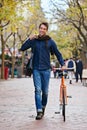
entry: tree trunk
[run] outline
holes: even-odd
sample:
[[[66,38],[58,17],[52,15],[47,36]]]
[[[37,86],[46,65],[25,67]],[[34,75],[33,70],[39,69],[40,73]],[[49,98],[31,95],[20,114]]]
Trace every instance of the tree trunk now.
[[[15,62],[15,43],[16,41],[15,36],[15,32],[13,36],[14,38],[13,46],[12,59],[12,73],[11,77],[14,78],[14,74]]]
[[[12,73],[11,78],[14,78],[14,73],[15,61],[15,57],[13,53],[12,55]]]
[[[87,46],[83,46],[81,51],[81,55],[83,63],[85,69],[87,69]]]
[[[1,30],[1,39],[2,51],[2,60],[1,73],[1,79],[4,79],[4,59],[5,61],[4,55],[5,43],[3,38],[3,34]]]

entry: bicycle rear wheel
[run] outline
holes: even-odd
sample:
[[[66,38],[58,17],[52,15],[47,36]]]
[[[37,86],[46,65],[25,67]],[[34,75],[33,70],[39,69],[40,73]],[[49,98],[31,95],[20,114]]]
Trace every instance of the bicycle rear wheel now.
[[[66,120],[65,115],[65,99],[64,88],[62,90],[62,104],[63,102],[62,107],[62,113],[64,122],[65,122],[65,118]]]

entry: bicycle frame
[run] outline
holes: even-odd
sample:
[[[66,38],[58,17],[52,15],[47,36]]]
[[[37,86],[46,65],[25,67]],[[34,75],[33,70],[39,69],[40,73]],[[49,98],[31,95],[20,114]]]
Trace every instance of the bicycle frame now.
[[[61,81],[60,90],[60,94],[59,98],[60,104],[63,104],[63,89],[64,91],[65,104],[67,104],[67,96],[66,87],[64,83],[64,76],[62,76]]]
[[[67,103],[67,98],[66,87],[64,83],[64,72],[63,72],[61,80],[60,91],[60,96],[59,94],[60,98],[59,96],[60,105],[62,106],[62,114],[64,122],[65,122],[65,106]]]

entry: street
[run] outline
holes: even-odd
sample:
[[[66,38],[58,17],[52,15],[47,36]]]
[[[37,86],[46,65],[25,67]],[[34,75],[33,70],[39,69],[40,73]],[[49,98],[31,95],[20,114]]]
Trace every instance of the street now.
[[[56,79],[52,78],[50,80],[49,91],[49,95],[48,102],[46,110],[45,115],[42,120],[35,120],[36,113],[34,97],[34,92],[33,79],[31,78],[13,78],[15,79],[10,79],[2,81],[1,79],[0,82],[0,130],[49,130],[71,130],[87,130],[87,87],[84,87],[80,81],[77,84],[73,78],[73,84],[69,84],[69,82],[67,78],[65,82],[65,83],[67,87],[67,95],[72,98],[68,98],[68,105],[66,105],[66,122],[63,122],[63,119],[61,113],[59,114],[55,114],[55,112],[59,111],[59,89],[60,79]]]

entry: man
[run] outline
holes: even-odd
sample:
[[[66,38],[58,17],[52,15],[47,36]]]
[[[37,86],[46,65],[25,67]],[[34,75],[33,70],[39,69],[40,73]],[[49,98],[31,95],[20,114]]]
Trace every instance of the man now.
[[[58,50],[56,45],[54,41],[47,35],[46,34],[48,30],[48,23],[46,22],[44,22],[39,25],[39,35],[31,35],[27,41],[25,41],[21,48],[21,51],[24,51],[29,48],[32,48],[33,52],[33,79],[35,90],[35,101],[37,114],[36,119],[37,120],[43,119],[42,118],[44,114],[47,103],[48,95],[49,82],[51,69],[50,62],[50,52],[54,53],[57,57],[57,58],[59,61],[62,67],[63,70],[64,68],[64,61],[61,54]]]
[[[82,83],[82,76],[83,68],[83,64],[80,58],[78,57],[76,60],[76,74],[75,72],[76,78],[76,82],[78,82],[79,76]]]
[[[69,83],[72,84],[72,79],[76,68],[75,63],[75,61],[71,58],[67,61],[68,73],[69,79]]]

